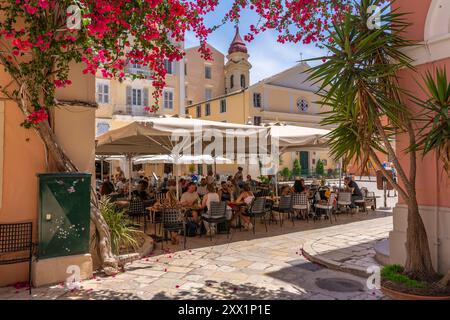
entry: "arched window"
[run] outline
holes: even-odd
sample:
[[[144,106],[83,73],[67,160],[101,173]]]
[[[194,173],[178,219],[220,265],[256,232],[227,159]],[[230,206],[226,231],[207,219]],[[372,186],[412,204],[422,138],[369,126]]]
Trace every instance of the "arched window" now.
[[[241,83],[241,87],[244,88],[246,87],[246,82],[245,75],[241,75],[240,81]]]
[[[426,20],[425,26],[424,39],[425,41],[444,36],[450,34],[450,3],[446,0],[432,0],[430,6]]]
[[[231,75],[230,80],[230,88],[232,89],[234,86],[234,75]]]

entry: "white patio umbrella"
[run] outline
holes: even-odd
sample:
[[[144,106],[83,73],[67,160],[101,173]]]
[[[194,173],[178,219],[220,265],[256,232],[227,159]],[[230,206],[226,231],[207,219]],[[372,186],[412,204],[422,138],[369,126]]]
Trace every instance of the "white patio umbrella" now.
[[[283,123],[277,123],[275,124],[267,125],[266,127],[270,128],[271,138],[277,143],[279,150],[279,156],[285,152],[291,152],[303,150],[306,148],[328,148],[326,135],[331,132],[329,130],[305,127],[281,124]],[[276,194],[278,197],[278,175],[277,170],[275,170],[275,188]],[[278,167],[279,158],[271,160],[276,164],[276,168]]]
[[[225,156],[229,158],[229,153],[232,157],[244,155],[248,153],[258,153],[263,146],[266,151],[269,134],[269,129],[263,127],[183,118],[175,116],[162,118],[142,118],[118,129],[110,131],[98,137],[97,136],[96,155],[126,155],[130,157],[154,155],[169,155],[174,159],[173,163],[176,168],[181,156],[202,156],[205,150],[209,150],[211,158]]]

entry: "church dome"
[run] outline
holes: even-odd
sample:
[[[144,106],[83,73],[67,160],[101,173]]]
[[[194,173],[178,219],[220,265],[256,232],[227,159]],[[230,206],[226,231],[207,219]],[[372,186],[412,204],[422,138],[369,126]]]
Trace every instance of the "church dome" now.
[[[238,52],[247,53],[248,53],[247,48],[245,44],[240,35],[239,31],[239,27],[236,27],[236,32],[233,40],[229,48],[228,53],[230,54]]]

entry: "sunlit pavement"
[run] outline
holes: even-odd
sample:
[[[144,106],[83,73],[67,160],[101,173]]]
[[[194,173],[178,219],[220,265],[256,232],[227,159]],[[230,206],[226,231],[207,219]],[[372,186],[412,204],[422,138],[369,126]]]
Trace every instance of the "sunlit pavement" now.
[[[392,216],[387,212],[371,212],[368,214],[360,213],[353,216],[344,214],[337,217],[339,222],[332,224],[327,220],[314,222],[296,221],[295,226],[286,220],[282,228],[277,224],[270,224],[267,234],[263,224],[258,222],[256,235],[247,231],[234,230],[228,240],[225,234],[216,235],[211,242],[208,237],[187,238],[187,251],[180,246],[164,246],[164,252],[159,243],[151,256],[134,262],[126,266],[126,271],[111,277],[97,275],[92,279],[81,282],[81,289],[69,290],[62,284],[49,287],[34,288],[30,297],[27,290],[10,287],[0,289],[0,299],[386,299],[378,290],[369,290],[366,285],[366,279],[341,272],[330,270],[310,262],[302,256],[302,247],[319,241],[319,248],[330,250],[322,239],[331,239],[330,243],[335,245],[334,240],[340,239],[338,250],[348,249],[349,259],[359,260],[358,255],[365,249],[362,259],[374,254],[363,245],[387,237],[389,231],[392,227]],[[334,252],[338,258],[340,252]]]

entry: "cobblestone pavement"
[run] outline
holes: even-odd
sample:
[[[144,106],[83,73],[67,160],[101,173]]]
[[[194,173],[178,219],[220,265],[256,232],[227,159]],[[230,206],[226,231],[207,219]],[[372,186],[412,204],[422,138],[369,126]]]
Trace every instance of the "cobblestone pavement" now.
[[[97,275],[92,279],[83,281],[79,290],[69,291],[61,285],[33,289],[33,294],[29,296],[27,290],[10,287],[0,289],[0,299],[386,299],[379,291],[367,289],[365,278],[325,268],[309,261],[301,255],[303,246],[310,246],[319,254],[326,253],[328,258],[345,259],[346,263],[358,264],[372,253],[369,243],[386,236],[392,223],[392,217],[385,213],[378,212],[369,214],[343,215],[338,218],[338,224],[331,225],[329,221],[308,222],[298,221],[294,226],[287,221],[282,227],[272,224],[266,234],[263,226],[258,222],[256,236],[249,232],[234,230],[229,240],[225,235],[215,235],[213,242],[208,238],[188,238],[188,249],[184,250],[179,247],[168,246],[163,252],[159,243],[152,255],[127,265],[125,272],[112,277]],[[331,278],[356,281],[360,288],[348,290],[338,290],[332,286],[325,289],[317,285],[316,281]]]
[[[305,255],[313,261],[327,266],[335,270],[347,271],[357,275],[365,275],[369,267],[380,265],[374,258],[375,254],[374,246],[378,241],[386,239],[392,229],[392,215],[386,217],[377,219],[376,225],[371,221],[363,221],[350,224],[327,228],[325,233],[315,232],[316,239],[312,239],[304,244],[303,248]]]

